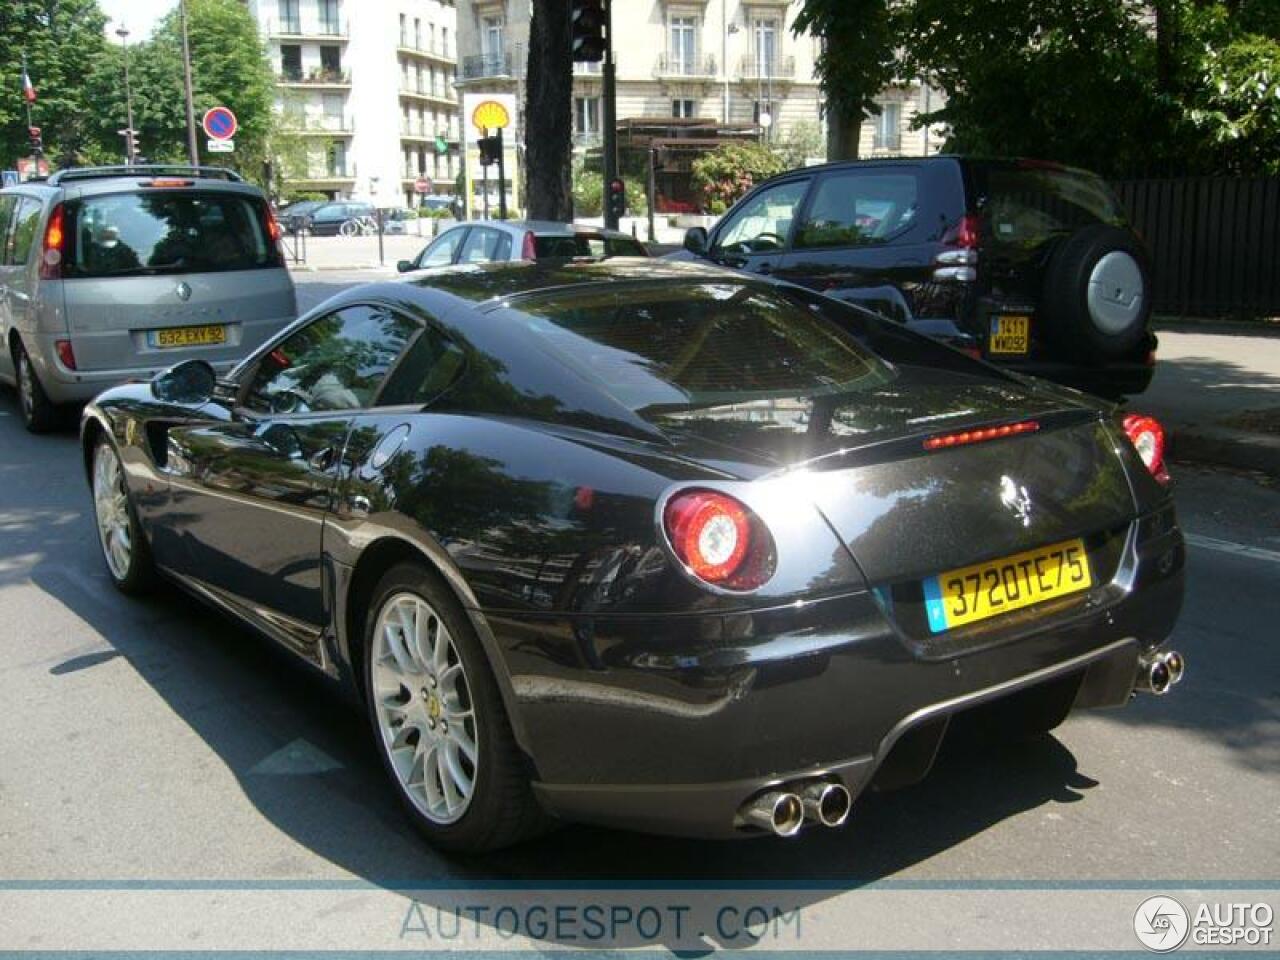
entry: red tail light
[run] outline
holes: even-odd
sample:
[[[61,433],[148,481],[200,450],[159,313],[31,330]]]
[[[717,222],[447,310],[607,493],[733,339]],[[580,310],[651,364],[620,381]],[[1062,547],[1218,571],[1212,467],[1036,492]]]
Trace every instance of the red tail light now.
[[[924,440],[923,445],[925,450],[932,450],[970,444],[1038,431],[1040,424],[1036,421],[1023,421],[1009,424],[933,436]]]
[[[710,584],[732,590],[753,590],[765,583],[772,574],[774,561],[773,541],[763,523],[743,504],[729,496],[709,490],[693,490],[679,493],[668,502],[664,512],[664,524],[668,538],[677,557],[694,576]]]
[[[63,339],[57,339],[55,342],[55,349],[58,357],[63,366],[71,371],[76,369],[76,361],[71,340]]]
[[[282,266],[284,265],[284,255],[280,245],[282,230],[269,205],[263,202],[260,207],[260,214],[263,228],[267,235],[275,256],[277,263]]]
[[[64,223],[64,206],[60,203],[53,207],[47,223],[43,241],[40,265],[40,276],[45,279],[58,279],[62,272],[62,263],[65,244]]]
[[[537,259],[536,254],[535,234],[531,231],[527,231],[524,235],[522,246],[521,259],[532,261]]]
[[[1170,479],[1164,459],[1166,438],[1164,429],[1154,417],[1136,413],[1132,413],[1125,416],[1122,422],[1124,431],[1148,470],[1159,483],[1166,484]]]
[[[960,220],[943,238],[944,243],[965,249],[976,249],[980,242],[980,217],[976,214],[966,214]]]

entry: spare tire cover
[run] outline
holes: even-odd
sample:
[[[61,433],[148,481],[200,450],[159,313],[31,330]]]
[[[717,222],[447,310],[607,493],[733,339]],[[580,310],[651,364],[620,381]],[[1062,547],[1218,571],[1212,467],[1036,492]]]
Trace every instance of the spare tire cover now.
[[[1045,333],[1054,344],[1078,358],[1093,361],[1119,358],[1133,352],[1144,337],[1151,308],[1151,281],[1146,255],[1138,241],[1129,231],[1109,225],[1093,225],[1077,231],[1062,241],[1050,257],[1045,276],[1041,315],[1045,322]]]

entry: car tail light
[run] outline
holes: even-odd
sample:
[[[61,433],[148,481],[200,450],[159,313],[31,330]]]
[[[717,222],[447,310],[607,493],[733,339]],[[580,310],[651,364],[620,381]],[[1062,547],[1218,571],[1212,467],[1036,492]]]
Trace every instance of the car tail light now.
[[[1164,457],[1166,437],[1163,427],[1155,418],[1147,415],[1132,413],[1123,417],[1122,428],[1150,473],[1159,482],[1163,484],[1168,483],[1170,478],[1166,468]]]
[[[944,235],[942,242],[949,247],[934,256],[933,281],[944,282],[948,281],[971,282],[977,280],[978,248],[980,237],[980,222],[977,214],[967,214]]]
[[[187,179],[161,178],[157,178],[149,181],[143,181],[139,184],[144,187],[161,188],[182,188],[194,186],[194,181]]]
[[[965,214],[944,239],[944,243],[965,249],[974,250],[978,248],[980,240],[980,217],[976,214]]]
[[[924,449],[929,451],[981,442],[1039,431],[1039,422],[1032,420],[1028,420],[996,426],[956,432],[929,437],[923,441]]]
[[[773,573],[774,557],[773,541],[762,521],[746,506],[730,496],[709,490],[691,490],[678,493],[668,502],[664,511],[664,523],[667,536],[677,557],[694,576],[709,584],[731,590],[753,590],[765,583]]]
[[[61,276],[63,256],[65,244],[64,221],[64,206],[60,203],[53,207],[47,223],[44,235],[40,265],[40,276],[45,279],[56,279]]]
[[[274,251],[278,265],[284,266],[284,256],[280,244],[282,233],[281,227],[275,217],[273,212],[268,204],[262,203],[260,207],[260,214],[263,228],[269,238],[271,246]]]
[[[57,356],[64,367],[70,370],[76,370],[76,360],[71,340],[64,339],[57,339],[55,342],[55,348]]]
[[[535,234],[531,231],[527,231],[524,235],[521,254],[521,259],[532,261],[537,259],[536,254]]]

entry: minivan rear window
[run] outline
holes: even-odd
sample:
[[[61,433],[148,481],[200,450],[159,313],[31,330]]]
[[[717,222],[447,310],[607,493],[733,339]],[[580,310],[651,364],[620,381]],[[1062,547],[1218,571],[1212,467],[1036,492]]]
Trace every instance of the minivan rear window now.
[[[573,236],[535,235],[534,245],[536,259],[577,258],[595,258],[625,256],[648,256],[645,250],[637,241],[622,237],[611,237],[587,234],[577,234]]]
[[[94,196],[70,205],[69,249],[64,253],[64,275],[70,277],[102,277],[232,271],[281,266],[278,250],[267,236],[258,200],[238,194],[166,190],[148,193],[135,192]]]

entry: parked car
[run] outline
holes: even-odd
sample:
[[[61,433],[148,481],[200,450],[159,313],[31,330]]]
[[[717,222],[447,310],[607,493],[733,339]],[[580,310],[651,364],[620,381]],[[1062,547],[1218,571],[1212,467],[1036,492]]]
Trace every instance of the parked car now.
[[[1036,161],[937,157],[845,162],[793,171],[759,185],[731,208],[710,233],[698,227],[689,231],[676,258],[701,257],[741,270],[799,284],[873,309],[999,364],[1112,398],[1145,391],[1153,372],[1156,338],[1150,331],[1151,283],[1148,255],[1107,183],[1087,171]]]
[[[81,439],[107,571],[121,591],[143,590],[157,571],[273,638],[354,694],[395,794],[431,843],[472,852],[512,843],[554,817],[691,835],[794,834],[803,824],[838,826],[860,792],[923,777],[953,716],[990,703],[1013,735],[1049,730],[1073,707],[1126,704],[1135,689],[1165,692],[1183,673],[1181,657],[1162,648],[1182,603],[1184,548],[1161,459],[1159,424],[1045,382],[1011,375],[840,301],[708,266],[621,259],[459,266],[407,281],[343,290],[250,357],[221,384],[198,361],[102,395],[86,411]]]
[[[290,205],[279,212],[279,219],[284,230],[290,233],[300,231],[306,226],[308,216],[330,201],[301,201]]]
[[[279,229],[262,192],[228,171],[205,167],[136,166],[71,168],[0,192],[0,228],[9,241],[0,273],[0,379],[17,385],[22,416],[29,430],[42,431],[57,423],[58,406],[87,400],[107,386],[131,378],[145,378],[185,357],[201,357],[223,372],[297,316],[295,292],[278,245]]]
[[[460,263],[479,263],[530,260],[584,258],[598,259],[621,256],[647,257],[648,253],[640,242],[626,233],[572,224],[547,221],[481,221],[459,224],[443,232],[413,259],[399,261],[396,268],[402,273]]]
[[[305,228],[314,236],[336,236],[347,221],[366,216],[376,216],[376,210],[373,205],[365,202],[347,201],[339,201],[323,204],[306,215]]]

